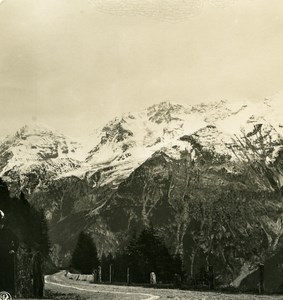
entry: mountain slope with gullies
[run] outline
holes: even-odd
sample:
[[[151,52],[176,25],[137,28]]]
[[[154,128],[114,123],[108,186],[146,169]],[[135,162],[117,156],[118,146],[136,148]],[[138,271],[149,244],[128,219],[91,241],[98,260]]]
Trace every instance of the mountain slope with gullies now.
[[[258,264],[276,256],[282,248],[283,220],[282,198],[283,172],[283,124],[280,114],[280,102],[283,96],[279,94],[258,104],[222,101],[189,106],[165,102],[152,106],[141,112],[124,114],[91,133],[87,139],[87,145],[81,145],[57,133],[41,130],[39,134],[30,134],[5,140],[0,146],[1,172],[15,194],[22,190],[31,203],[44,210],[49,221],[51,238],[53,243],[53,260],[60,265],[66,265],[80,230],[87,230],[92,234],[100,253],[116,251],[134,231],[138,231],[151,223],[163,237],[173,253],[180,254],[184,259],[184,268],[189,276],[195,277],[203,266],[215,265],[217,280],[221,283],[239,286],[247,276],[255,270]]]
[[[61,134],[41,125],[27,125],[18,130],[14,135],[8,136],[0,143],[0,168],[1,176],[8,182],[11,192],[18,195],[21,190],[29,197],[37,188],[45,185],[49,180],[53,180],[58,175],[66,172],[79,166],[80,164],[79,158],[81,154],[82,148],[79,143],[68,138]]]

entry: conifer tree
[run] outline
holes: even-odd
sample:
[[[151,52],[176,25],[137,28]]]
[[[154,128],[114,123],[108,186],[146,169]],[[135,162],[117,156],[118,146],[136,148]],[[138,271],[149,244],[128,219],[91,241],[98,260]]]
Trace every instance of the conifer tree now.
[[[176,263],[174,257],[170,253],[163,240],[158,236],[153,227],[147,227],[142,231],[138,237],[133,237],[130,241],[126,251],[129,266],[132,271],[132,278],[133,282],[148,282],[150,272],[155,272],[160,280],[164,282],[169,282],[173,280],[175,273],[181,273],[181,263]]]
[[[30,298],[32,291],[32,287],[30,279],[34,274],[32,272],[32,256],[34,252],[39,251],[46,257],[49,252],[49,243],[47,223],[44,215],[42,212],[38,212],[27,200],[23,192],[21,193],[20,198],[12,197],[10,196],[7,184],[0,178],[0,209],[5,213],[6,221],[6,227],[10,229],[17,238],[19,245],[16,256],[17,258],[17,289],[18,293],[27,298]]]
[[[78,237],[78,241],[73,253],[71,261],[71,267],[80,272],[83,274],[91,274],[95,268],[96,269],[99,265],[99,261],[97,253],[97,249],[90,235],[82,231]]]

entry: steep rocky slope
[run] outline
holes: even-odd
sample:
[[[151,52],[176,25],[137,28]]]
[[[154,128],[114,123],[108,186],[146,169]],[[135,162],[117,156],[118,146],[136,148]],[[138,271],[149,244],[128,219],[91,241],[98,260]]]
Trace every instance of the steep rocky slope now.
[[[282,95],[277,95],[258,104],[246,103],[235,104],[224,101],[188,106],[165,102],[152,106],[141,112],[126,114],[109,122],[89,135],[87,145],[82,146],[58,133],[39,127],[32,128],[24,127],[15,136],[6,138],[0,146],[0,158],[1,174],[10,185],[11,191],[17,195],[21,189],[28,197],[30,202],[44,209],[50,223],[51,237],[54,244],[54,260],[59,264],[64,264],[69,257],[79,232],[85,230],[91,231],[100,251],[115,251],[133,231],[152,223],[164,237],[172,252],[182,254],[187,273],[194,277],[201,267],[213,263],[217,268],[218,280],[225,283],[232,282],[236,286],[263,261],[277,253],[282,246],[283,222],[281,193],[283,181],[282,157],[283,153],[282,125],[280,114]]]
[[[201,265],[216,264],[220,281],[235,281],[239,275],[243,266],[249,264],[249,272],[256,268],[258,263],[264,261],[271,253],[276,252],[282,233],[282,208],[280,192],[281,186],[277,180],[277,166],[266,163],[268,156],[259,160],[257,156],[261,149],[261,140],[257,142],[255,137],[251,148],[246,139],[251,143],[252,136],[226,143],[227,151],[218,151],[216,146],[220,136],[215,127],[210,126],[200,130],[194,134],[182,137],[185,150],[181,150],[174,145],[168,156],[164,151],[157,152],[148,160],[133,172],[126,181],[120,184],[118,190],[112,197],[109,205],[103,213],[112,232],[118,232],[117,236],[132,228],[138,229],[147,224],[152,224],[158,228],[176,254],[181,253],[184,257],[186,268],[193,277]],[[272,147],[277,146],[283,142],[276,142]],[[273,154],[269,148],[268,152],[271,158]],[[173,158],[172,151],[176,152]],[[266,144],[263,149],[268,149]]]
[[[68,138],[61,134],[51,130],[43,126],[35,125],[26,125],[17,131],[14,135],[6,137],[0,144],[0,176],[7,180],[13,193],[19,194],[20,189],[28,195],[32,194],[36,188],[53,179],[56,175],[64,173],[80,165],[79,160],[81,153],[81,146],[76,142]]]

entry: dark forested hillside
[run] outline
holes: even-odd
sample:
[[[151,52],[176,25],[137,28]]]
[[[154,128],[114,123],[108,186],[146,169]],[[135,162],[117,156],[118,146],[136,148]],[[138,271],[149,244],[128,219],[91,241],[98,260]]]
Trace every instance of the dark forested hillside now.
[[[34,275],[33,272],[33,256],[38,252],[47,262],[48,260],[50,246],[47,223],[43,212],[38,211],[32,206],[29,203],[25,198],[24,194],[21,194],[20,198],[14,198],[10,197],[6,183],[0,178],[0,208],[5,214],[5,226],[16,236],[19,241],[19,246],[16,253],[16,277],[17,295],[20,296],[28,297],[33,295],[32,279]]]

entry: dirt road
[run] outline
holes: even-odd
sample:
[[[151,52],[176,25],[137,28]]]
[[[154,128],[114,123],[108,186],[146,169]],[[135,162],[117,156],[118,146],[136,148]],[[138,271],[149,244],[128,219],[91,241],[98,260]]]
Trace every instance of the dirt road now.
[[[182,300],[186,299],[193,300],[255,300],[259,299],[266,300],[274,299],[275,300],[283,300],[283,296],[261,296],[240,294],[234,295],[209,292],[182,291],[170,289],[152,289],[136,287],[117,286],[109,285],[99,285],[86,282],[77,281],[69,279],[64,276],[64,272],[60,272],[53,275],[46,276],[46,289],[50,291],[54,294],[61,295],[61,296],[55,297],[56,299],[97,300],[126,300],[130,299],[135,300],[169,300],[167,299]]]

